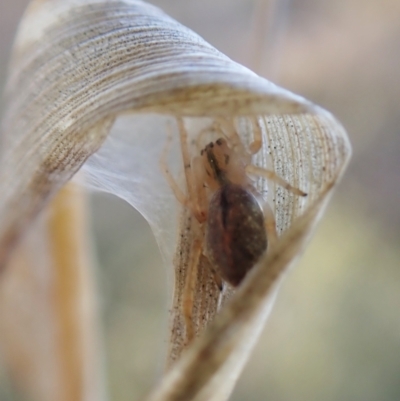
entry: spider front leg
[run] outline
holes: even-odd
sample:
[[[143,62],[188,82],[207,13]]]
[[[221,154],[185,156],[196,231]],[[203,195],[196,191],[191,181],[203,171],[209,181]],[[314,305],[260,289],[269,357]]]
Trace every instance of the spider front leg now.
[[[175,180],[168,167],[167,158],[170,151],[172,140],[172,134],[169,124],[168,126],[168,135],[166,143],[160,159],[160,167],[165,179],[169,185],[179,203],[185,206],[189,206],[189,201],[188,197],[184,194]]]
[[[185,285],[182,296],[182,304],[183,314],[185,322],[187,342],[190,342],[194,337],[193,312],[194,300],[194,296],[197,274],[197,268],[200,262],[200,258],[202,254],[203,250],[203,239],[200,237],[193,241],[191,248],[190,254],[185,281]]]
[[[171,127],[168,124],[168,134],[167,141],[160,159],[160,167],[163,174],[170,187],[179,203],[180,203],[189,209],[200,223],[205,221],[204,196],[200,192],[196,183],[196,177],[197,173],[192,170],[192,168],[189,150],[187,142],[187,133],[184,127],[182,119],[178,119],[178,123],[180,138],[181,149],[184,167],[187,190],[187,195],[182,191],[170,171],[168,166],[167,159],[171,147],[172,137]]]
[[[252,165],[246,165],[246,173],[263,177],[274,182],[289,191],[296,195],[304,197],[308,194],[298,188],[293,186],[274,172],[274,171],[266,169]]]
[[[263,204],[264,224],[266,230],[268,242],[269,246],[268,244],[269,249],[276,243],[278,238],[276,228],[276,223],[275,216],[272,210],[267,201],[266,200]]]
[[[192,164],[188,143],[188,136],[182,119],[178,117],[177,121],[179,130],[181,149],[184,167],[187,188],[189,201],[189,206],[197,220],[202,223],[206,220],[205,211],[205,197],[203,194],[204,191],[200,176],[201,173],[198,164],[199,157],[194,158]]]
[[[263,168],[261,168],[251,164],[246,165],[246,173],[263,177],[276,183],[294,194],[303,197],[308,195],[298,188],[293,186],[274,172],[274,171]],[[259,123],[258,119],[256,117],[252,117],[252,124],[254,129],[253,134],[254,135],[253,140],[250,144],[249,147],[250,154],[253,155],[257,154],[260,150],[262,146],[262,130]]]
[[[188,136],[182,119],[178,119],[177,123],[179,131],[180,143],[185,175],[187,194],[182,191],[169,170],[167,160],[172,140],[172,134],[170,128],[168,130],[168,139],[160,160],[161,169],[177,200],[184,206],[188,208],[194,217],[192,224],[192,242],[189,253],[189,257],[187,265],[184,286],[182,292],[182,301],[181,308],[186,330],[186,341],[190,342],[193,338],[195,334],[193,319],[194,296],[198,272],[198,268],[203,251],[204,235],[204,224],[207,215],[206,210],[207,203],[205,189],[203,183],[203,170],[200,156],[191,159],[188,143]]]
[[[262,131],[258,121],[257,117],[252,117],[254,118],[251,118],[254,128],[253,135],[253,141],[250,143],[249,148],[250,154],[253,155],[257,154],[260,150],[262,146]]]

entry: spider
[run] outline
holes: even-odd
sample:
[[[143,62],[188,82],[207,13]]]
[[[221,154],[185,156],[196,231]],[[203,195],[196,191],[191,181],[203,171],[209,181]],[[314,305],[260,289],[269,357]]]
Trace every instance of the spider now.
[[[257,120],[253,119],[254,138],[246,150],[237,132],[234,122],[218,117],[214,123],[199,132],[195,141],[198,154],[191,158],[189,149],[188,136],[183,119],[177,118],[187,191],[187,195],[181,190],[169,170],[166,160],[172,138],[170,133],[160,163],[165,177],[179,202],[190,210],[198,223],[199,228],[193,243],[183,297],[183,311],[188,341],[195,337],[192,320],[193,299],[191,294],[199,260],[202,254],[209,260],[216,283],[222,292],[224,281],[236,288],[240,284],[250,269],[255,265],[266,250],[268,243],[273,244],[277,239],[275,218],[272,210],[256,189],[249,175],[260,176],[273,181],[298,196],[306,196],[306,193],[294,187],[273,172],[253,165],[252,158],[262,147],[262,132]],[[205,136],[217,138],[202,147],[201,142]]]

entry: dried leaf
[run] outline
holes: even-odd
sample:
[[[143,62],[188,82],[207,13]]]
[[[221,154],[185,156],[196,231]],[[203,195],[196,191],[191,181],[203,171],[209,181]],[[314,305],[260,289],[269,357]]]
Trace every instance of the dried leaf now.
[[[156,236],[167,266],[174,265],[175,282],[169,358],[170,370],[149,400],[223,400],[228,397],[268,314],[273,290],[281,275],[297,258],[341,175],[350,156],[350,146],[343,128],[330,114],[300,97],[278,87],[230,60],[200,38],[153,6],[137,0],[112,1],[90,0],[38,0],[32,2],[21,25],[15,46],[6,93],[7,107],[3,123],[4,144],[0,180],[3,197],[0,203],[0,263],[5,263],[13,246],[49,200],[85,163],[84,170],[92,186],[115,194],[127,200],[147,218]],[[182,312],[182,296],[194,232],[192,214],[179,207],[160,171],[159,162],[169,128],[176,130],[176,117],[183,117],[191,138],[196,138],[201,127],[218,120],[236,121],[237,130],[244,143],[249,143],[253,137],[256,119],[263,138],[263,149],[254,157],[257,165],[271,168],[284,179],[309,193],[305,199],[286,192],[280,187],[261,180],[256,185],[260,191],[268,191],[268,200],[275,213],[279,240],[251,272],[229,302],[226,293],[221,313],[214,319],[220,301],[208,269],[200,268],[195,287],[195,327],[199,337],[182,355],[187,339]],[[177,175],[183,170],[177,145],[171,158],[171,168]],[[181,237],[173,258],[178,233]]]

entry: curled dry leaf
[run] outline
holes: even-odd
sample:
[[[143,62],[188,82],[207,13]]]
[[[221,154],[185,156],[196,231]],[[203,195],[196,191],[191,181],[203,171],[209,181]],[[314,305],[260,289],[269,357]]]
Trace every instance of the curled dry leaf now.
[[[175,272],[168,373],[149,400],[222,400],[227,398],[267,316],[275,284],[299,254],[335,185],[341,176],[350,155],[350,146],[343,128],[330,114],[300,97],[276,86],[227,58],[194,33],[149,4],[136,0],[35,0],[27,9],[16,39],[6,91],[6,109],[2,126],[3,146],[0,175],[2,198],[0,204],[0,264],[4,266],[15,244],[51,198],[83,165],[89,183],[96,188],[113,193],[127,200],[145,216],[153,229],[167,266]],[[182,296],[193,237],[193,219],[190,212],[180,207],[161,173],[159,162],[169,129],[177,132],[176,117],[184,119],[190,138],[196,139],[200,129],[218,119],[235,122],[240,137],[247,144],[253,139],[255,118],[263,139],[263,147],[255,156],[256,165],[271,168],[283,178],[308,193],[307,198],[300,198],[264,181],[257,182],[257,188],[268,193],[267,198],[275,214],[279,239],[246,278],[237,292],[227,290],[222,301],[202,258],[194,288],[194,327],[199,335],[207,325],[207,330],[180,356],[187,341],[182,312]],[[183,171],[178,146],[174,146],[169,163],[176,177]],[[220,302],[226,305],[214,321]]]

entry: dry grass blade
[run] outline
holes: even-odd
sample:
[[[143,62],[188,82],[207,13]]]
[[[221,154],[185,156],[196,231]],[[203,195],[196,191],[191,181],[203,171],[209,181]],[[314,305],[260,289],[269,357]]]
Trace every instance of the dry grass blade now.
[[[204,115],[218,112],[224,114],[236,113],[239,105],[242,113],[260,112],[267,107],[273,111],[298,112],[307,108],[298,98],[277,88],[229,60],[193,33],[172,20],[155,7],[139,1],[93,1],[85,0],[65,2],[50,0],[32,2],[26,13],[15,44],[6,93],[6,110],[3,122],[4,150],[1,169],[0,183],[7,189],[0,207],[1,230],[0,235],[0,263],[6,259],[8,253],[26,225],[39,211],[42,203],[73,175],[89,156],[98,149],[117,114],[128,110],[190,115]]]
[[[257,190],[268,193],[268,200],[275,217],[279,240],[248,276],[228,305],[227,301],[233,290],[220,299],[203,257],[199,259],[198,277],[193,281],[194,325],[198,339],[181,355],[188,341],[184,318],[183,296],[193,244],[199,228],[188,209],[181,212],[180,238],[174,258],[175,281],[168,374],[150,400],[224,400],[229,394],[260,331],[270,306],[271,290],[281,274],[298,256],[335,185],[341,177],[350,155],[350,147],[344,130],[330,114],[307,101],[276,86],[227,58],[191,31],[170,18],[157,8],[138,0],[36,0],[31,3],[21,24],[15,45],[6,94],[6,110],[2,126],[4,142],[0,174],[0,185],[3,195],[0,204],[0,264],[5,265],[14,246],[49,200],[86,162],[85,171],[97,187],[123,197],[137,207],[150,222],[169,265],[173,251],[166,238],[178,216],[170,212],[177,205],[168,185],[160,179],[159,161],[169,126],[174,126],[176,135],[179,131],[175,121],[185,121],[191,143],[195,143],[205,125],[221,126],[246,147],[258,135],[262,140],[262,147],[252,160],[259,167],[272,169],[285,180],[308,193],[307,198],[300,197],[264,180],[257,181]],[[226,306],[215,320],[219,301]]]
[[[200,400],[219,400],[227,398],[241,369],[267,317],[270,308],[271,296],[281,276],[300,256],[313,227],[327,200],[330,187],[325,192],[317,203],[295,223],[293,227],[281,239],[277,247],[260,261],[229,303],[201,337],[188,350],[177,363],[154,394],[147,399],[151,401],[174,401],[191,399]]]

